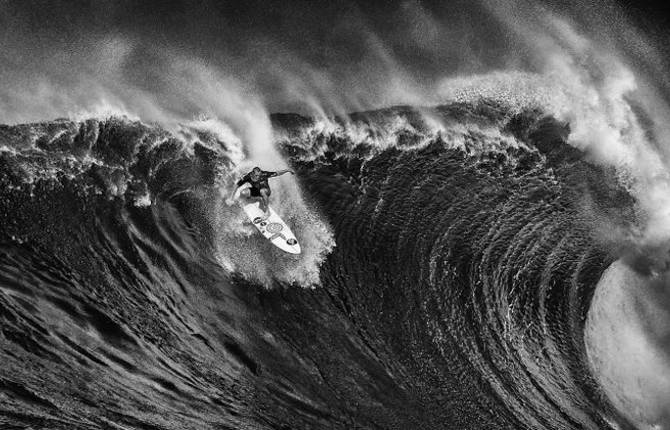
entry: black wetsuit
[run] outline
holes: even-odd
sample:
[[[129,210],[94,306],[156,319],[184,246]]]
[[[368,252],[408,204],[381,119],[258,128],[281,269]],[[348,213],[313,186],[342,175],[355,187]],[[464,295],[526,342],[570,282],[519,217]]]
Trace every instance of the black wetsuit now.
[[[249,183],[251,185],[250,190],[250,195],[254,197],[261,197],[260,189],[266,189],[269,197],[271,192],[269,187],[268,180],[269,178],[277,176],[277,172],[265,171],[261,171],[258,179],[254,181],[251,176],[251,172],[245,175],[236,183],[238,187],[245,183]]]

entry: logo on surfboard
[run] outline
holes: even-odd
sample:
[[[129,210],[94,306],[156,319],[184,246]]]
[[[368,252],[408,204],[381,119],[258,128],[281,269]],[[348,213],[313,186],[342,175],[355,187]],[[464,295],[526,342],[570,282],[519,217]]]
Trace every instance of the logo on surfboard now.
[[[268,218],[261,216],[262,213],[257,202],[243,206],[243,209],[260,233],[273,244],[284,251],[293,254],[300,254],[301,251],[299,243],[288,225],[270,208],[271,216]]]

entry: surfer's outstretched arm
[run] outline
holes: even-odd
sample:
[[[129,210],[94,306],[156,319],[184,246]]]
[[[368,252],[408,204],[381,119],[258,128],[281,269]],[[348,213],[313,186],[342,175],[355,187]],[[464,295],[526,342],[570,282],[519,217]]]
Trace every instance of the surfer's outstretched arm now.
[[[277,177],[275,176],[280,176],[286,173],[296,174],[295,173],[295,172],[290,169],[286,169],[274,172],[272,176]]]

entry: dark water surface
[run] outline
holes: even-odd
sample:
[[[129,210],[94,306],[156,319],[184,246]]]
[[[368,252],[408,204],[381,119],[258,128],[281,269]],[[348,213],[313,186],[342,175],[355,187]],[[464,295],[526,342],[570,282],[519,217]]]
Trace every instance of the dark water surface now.
[[[444,105],[433,112],[447,125],[438,132],[429,127],[415,108],[403,107],[358,114],[330,128],[293,114],[272,116],[278,146],[296,171],[300,194],[319,221],[302,218],[276,190],[273,196],[308,252],[297,258],[283,254],[241,225],[241,214],[222,204],[221,186],[229,187],[236,175],[230,144],[203,130],[174,132],[120,118],[76,122],[58,121],[0,128],[0,424],[21,428],[254,429],[367,428],[560,429],[609,428],[612,422],[624,423],[607,404],[589,371],[584,345],[584,324],[594,289],[603,271],[616,257],[596,233],[602,220],[621,225],[631,222],[633,199],[618,185],[614,172],[591,163],[585,155],[565,143],[570,127],[536,112],[513,113],[494,103]],[[316,273],[310,282],[286,274]],[[308,230],[307,223],[328,228]]]

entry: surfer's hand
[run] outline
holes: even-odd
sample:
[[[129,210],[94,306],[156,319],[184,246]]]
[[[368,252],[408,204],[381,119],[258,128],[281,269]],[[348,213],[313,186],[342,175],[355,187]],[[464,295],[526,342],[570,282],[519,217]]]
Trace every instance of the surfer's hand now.
[[[230,206],[234,204],[234,199],[230,198],[227,198],[225,201],[226,205]]]

